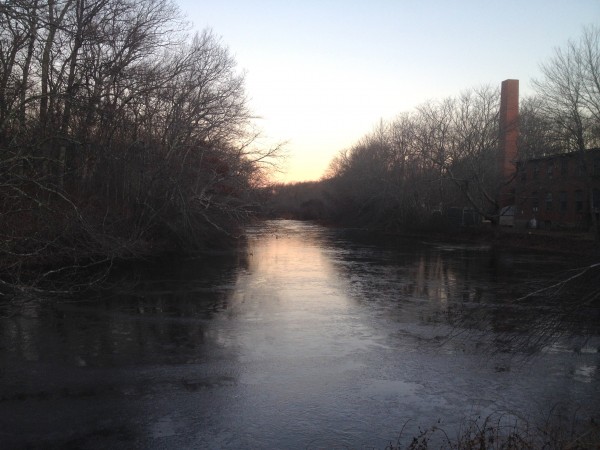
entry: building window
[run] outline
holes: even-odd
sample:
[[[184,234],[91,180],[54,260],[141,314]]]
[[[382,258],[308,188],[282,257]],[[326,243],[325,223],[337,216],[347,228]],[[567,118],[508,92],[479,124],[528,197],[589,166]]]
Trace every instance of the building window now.
[[[577,162],[576,167],[576,175],[577,177],[581,177],[585,175],[585,163],[580,158]]]
[[[550,179],[552,179],[554,171],[554,161],[552,160],[547,162],[547,177]]]
[[[532,199],[532,209],[535,213],[539,208],[539,199],[538,192],[534,191],[533,193],[532,191],[531,201]]]
[[[600,189],[596,188],[594,188],[592,193],[593,197],[592,198],[592,202],[593,208],[596,213],[600,211]]]
[[[539,164],[538,162],[534,162],[533,164],[532,173],[532,177],[534,180],[539,178]]]
[[[593,175],[596,176],[600,176],[600,157],[596,157],[593,161]]]
[[[566,213],[568,208],[568,199],[567,192],[562,190],[559,194],[559,204],[560,212],[562,213]]]
[[[525,181],[526,183],[527,175],[526,170],[526,166],[523,162],[519,162],[518,164],[517,162],[517,171],[519,176],[519,180],[524,183]]]
[[[561,164],[560,166],[561,176],[566,177],[568,174],[568,165],[569,161],[567,157],[563,157],[562,159],[561,157]]]
[[[545,210],[548,211],[552,211],[552,201],[553,203],[552,193],[548,192],[545,197]]]
[[[575,202],[575,209],[577,213],[583,212],[583,204],[584,206],[583,199],[583,191],[579,190],[578,190],[574,192]]]

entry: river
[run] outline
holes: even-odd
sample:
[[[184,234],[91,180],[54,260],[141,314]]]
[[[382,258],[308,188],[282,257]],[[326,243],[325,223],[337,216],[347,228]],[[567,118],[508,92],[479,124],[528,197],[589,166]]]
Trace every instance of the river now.
[[[600,413],[600,340],[598,327],[555,320],[554,311],[542,300],[521,297],[558,278],[579,262],[547,254],[494,250],[484,245],[460,245],[410,239],[373,240],[350,230],[330,229],[304,222],[277,220],[249,227],[237,251],[132,268],[115,280],[112,289],[61,302],[31,302],[19,314],[3,315],[0,325],[0,448],[83,448],[383,448],[401,435],[405,444],[421,429],[438,424],[451,438],[472,420],[501,417],[533,423],[555,411],[572,420]]]

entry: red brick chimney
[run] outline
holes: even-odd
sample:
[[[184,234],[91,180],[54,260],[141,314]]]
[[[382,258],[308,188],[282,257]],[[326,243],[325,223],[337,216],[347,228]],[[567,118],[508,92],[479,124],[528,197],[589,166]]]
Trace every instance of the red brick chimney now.
[[[509,79],[503,81],[501,85],[500,117],[499,121],[500,129],[498,160],[498,167],[501,186],[498,201],[500,207],[507,206],[514,203],[514,196],[511,192],[512,186],[511,180],[515,177],[517,154],[517,143],[519,131],[518,126],[519,104],[519,80]]]

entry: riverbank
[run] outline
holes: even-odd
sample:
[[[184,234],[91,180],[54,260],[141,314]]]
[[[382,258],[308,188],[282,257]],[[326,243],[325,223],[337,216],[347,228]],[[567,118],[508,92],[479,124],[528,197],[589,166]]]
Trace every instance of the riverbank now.
[[[425,241],[457,242],[489,245],[495,248],[518,249],[569,255],[575,255],[587,258],[593,258],[600,257],[600,244],[595,239],[593,233],[580,231],[548,230],[540,230],[522,229],[511,227],[498,227],[482,225],[477,227],[469,227],[439,230],[409,231],[382,229],[368,227],[350,228],[366,233],[386,237],[391,237],[417,239]],[[347,228],[342,224],[338,224],[327,222],[317,221],[321,226],[337,228]]]
[[[582,232],[549,231],[545,230],[517,230],[510,228],[502,228],[494,236],[494,245],[510,247],[567,254],[573,254],[592,257],[600,255],[600,247],[592,233]]]
[[[588,258],[593,258],[600,255],[600,246],[591,232],[516,229],[511,227],[480,227],[482,228],[463,229],[447,233],[435,233],[442,240],[454,240],[483,243],[488,243],[497,248],[505,248],[527,250],[569,255],[576,255]]]

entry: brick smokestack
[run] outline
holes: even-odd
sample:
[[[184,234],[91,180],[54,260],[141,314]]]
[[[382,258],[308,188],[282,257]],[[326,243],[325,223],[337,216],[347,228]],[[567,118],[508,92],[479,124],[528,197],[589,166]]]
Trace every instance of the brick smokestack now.
[[[510,182],[515,176],[517,156],[517,143],[519,131],[518,126],[519,104],[519,80],[510,79],[502,81],[501,88],[500,117],[499,119],[500,131],[499,141],[498,164],[501,186],[498,200],[501,207],[515,203],[512,197]]]

